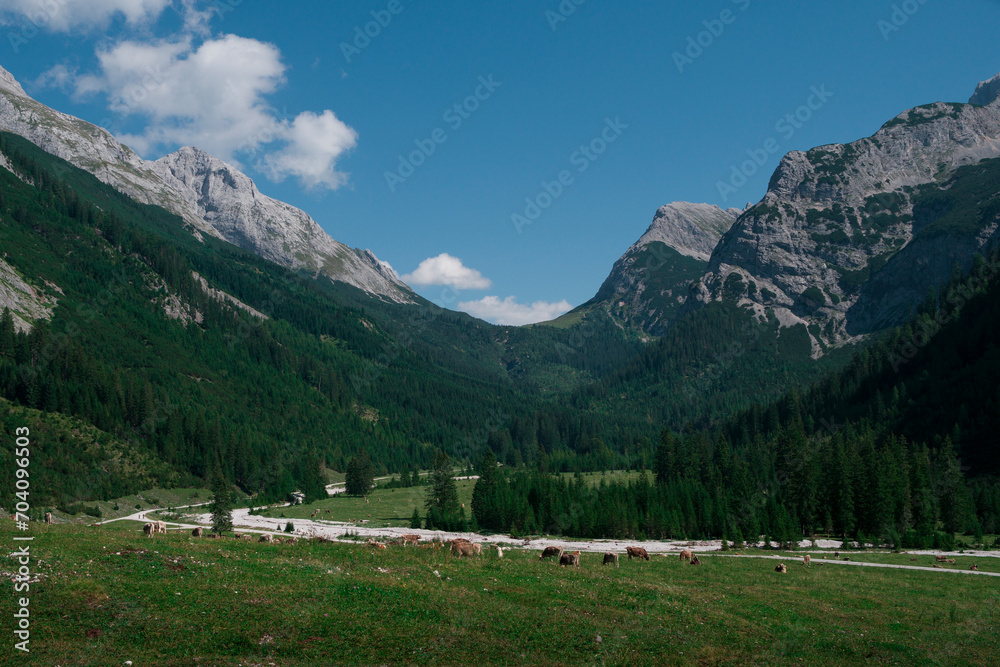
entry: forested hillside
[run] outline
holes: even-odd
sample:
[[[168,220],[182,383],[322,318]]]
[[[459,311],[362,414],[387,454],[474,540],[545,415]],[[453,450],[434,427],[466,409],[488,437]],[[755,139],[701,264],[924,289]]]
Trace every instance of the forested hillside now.
[[[804,392],[793,389],[777,402],[756,404],[712,430],[662,431],[654,460],[655,485],[643,477],[632,483],[610,483],[592,489],[580,479],[568,482],[543,470],[499,474],[491,454],[483,461],[474,504],[478,523],[494,530],[548,530],[569,535],[613,537],[727,538],[738,541],[762,534],[784,544],[798,537],[822,533],[881,540],[903,547],[948,546],[956,533],[981,536],[1000,531],[1000,444],[997,433],[1000,422],[1000,257],[977,258],[969,275],[956,274],[939,296],[934,292],[914,321],[858,351],[845,369],[831,373]]]

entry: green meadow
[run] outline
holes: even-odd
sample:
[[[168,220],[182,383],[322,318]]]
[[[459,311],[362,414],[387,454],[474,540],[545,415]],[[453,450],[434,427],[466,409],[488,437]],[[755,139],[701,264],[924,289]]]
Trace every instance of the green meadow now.
[[[705,555],[697,567],[657,555],[649,562],[622,561],[620,568],[602,566],[599,554],[584,554],[580,570],[539,562],[536,552],[508,550],[501,561],[491,549],[473,561],[453,558],[445,549],[398,547],[375,551],[363,545],[301,541],[295,544],[264,544],[226,539],[194,539],[182,533],[144,539],[136,522],[119,522],[102,527],[32,524],[32,569],[40,578],[30,587],[31,655],[23,656],[5,648],[5,664],[78,666],[151,665],[271,665],[304,666],[396,664],[619,665],[873,664],[888,665],[987,665],[1000,660],[997,608],[1000,597],[1000,578],[977,575],[887,569],[816,563],[808,568],[790,561],[788,574],[775,574],[772,560]],[[6,563],[0,614],[11,625],[15,594]],[[852,559],[911,564],[906,554],[851,554]],[[955,567],[968,568],[971,558],[957,554]],[[14,525],[5,520],[0,528],[11,535]],[[934,557],[921,555],[919,565],[927,565]]]

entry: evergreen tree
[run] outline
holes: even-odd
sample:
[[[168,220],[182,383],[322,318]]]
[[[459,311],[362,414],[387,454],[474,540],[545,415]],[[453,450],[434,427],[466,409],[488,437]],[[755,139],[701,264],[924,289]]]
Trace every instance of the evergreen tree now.
[[[355,455],[350,461],[347,466],[345,482],[345,490],[348,495],[359,496],[366,496],[371,490],[374,483],[374,468],[366,450],[362,450],[359,454]]]
[[[472,512],[479,527],[497,530],[501,530],[499,504],[497,496],[499,492],[499,475],[497,469],[497,461],[495,455],[490,449],[483,454],[478,468],[479,478],[474,488],[472,500]]]
[[[410,522],[410,529],[421,529],[421,521],[419,511],[417,508],[415,508],[411,517]]]
[[[436,526],[446,525],[452,521],[457,521],[460,507],[456,483],[453,478],[451,461],[449,456],[444,452],[440,450],[436,454],[431,476],[431,486],[428,492],[426,504],[430,520],[432,516]]]
[[[232,496],[228,482],[218,470],[214,474],[212,489],[214,498],[211,508],[213,531],[220,535],[233,529],[232,516]]]

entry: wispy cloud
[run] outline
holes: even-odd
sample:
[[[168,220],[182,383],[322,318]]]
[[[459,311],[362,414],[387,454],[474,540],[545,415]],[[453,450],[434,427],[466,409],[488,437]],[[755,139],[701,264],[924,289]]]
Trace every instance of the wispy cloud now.
[[[512,296],[502,300],[496,296],[488,296],[476,301],[462,302],[458,304],[458,309],[476,317],[496,324],[518,326],[547,321],[557,318],[572,309],[572,305],[566,300],[553,303],[542,301],[537,301],[529,305],[517,303],[516,297]]]
[[[13,23],[26,17],[36,25],[57,32],[65,32],[103,28],[108,26],[115,17],[122,16],[128,24],[135,25],[148,23],[157,19],[167,7],[171,5],[172,0],[0,0],[0,22],[7,24]]]
[[[464,289],[489,289],[492,285],[492,281],[482,275],[479,271],[464,266],[462,260],[446,253],[442,253],[436,257],[429,258],[421,262],[417,269],[411,273],[401,277],[404,281],[415,286],[446,285],[459,290]]]

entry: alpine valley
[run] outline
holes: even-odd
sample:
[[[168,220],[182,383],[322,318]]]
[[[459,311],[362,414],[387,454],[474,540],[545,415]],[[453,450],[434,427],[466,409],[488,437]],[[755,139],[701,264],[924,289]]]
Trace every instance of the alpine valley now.
[[[193,146],[148,162],[104,130],[33,101],[11,74],[0,68],[0,426],[8,433],[28,422],[36,439],[32,483],[54,507],[117,497],[155,486],[201,486],[218,474],[262,501],[283,499],[299,489],[310,499],[325,497],[325,474],[369,457],[375,472],[394,474],[429,468],[445,454],[457,465],[487,469],[475,506],[493,508],[474,517],[483,528],[609,536],[776,534],[824,528],[842,534],[933,534],[1000,530],[998,431],[1000,395],[998,239],[1000,223],[1000,76],[979,85],[968,103],[934,103],[901,112],[866,139],[786,154],[761,201],[740,209],[674,201],[658,209],[646,233],[620,257],[594,298],[553,322],[523,327],[494,326],[423,300],[369,250],[353,249],[331,238],[307,213],[267,196],[241,171]],[[640,482],[588,491],[551,473],[614,469],[652,469],[661,488],[657,497]],[[583,507],[582,519],[558,521],[568,506]],[[13,453],[2,448],[0,468],[13,470]],[[614,522],[599,519],[608,508],[617,508]]]

